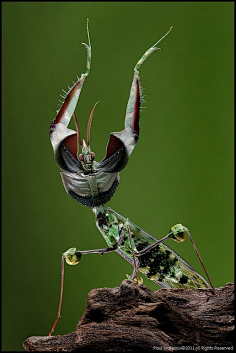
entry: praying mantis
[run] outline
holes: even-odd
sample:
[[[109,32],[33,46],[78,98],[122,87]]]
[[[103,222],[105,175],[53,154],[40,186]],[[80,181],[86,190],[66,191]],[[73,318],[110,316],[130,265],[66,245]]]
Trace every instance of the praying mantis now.
[[[81,204],[93,209],[97,227],[107,244],[107,248],[83,251],[72,247],[62,254],[61,273],[61,292],[58,312],[56,320],[49,334],[53,332],[60,316],[62,301],[64,274],[64,260],[70,265],[75,265],[79,263],[83,255],[96,253],[103,254],[115,251],[133,266],[133,274],[128,277],[136,283],[143,283],[138,274],[138,270],[163,288],[211,288],[215,294],[215,290],[188,229],[181,224],[174,225],[168,234],[159,240],[110,208],[105,208],[104,205],[110,200],[119,184],[119,173],[124,169],[139,138],[139,129],[140,107],[144,99],[138,71],[140,67],[151,54],[160,49],[156,45],[165,38],[172,28],[158,41],[148,49],[134,67],[134,74],[126,111],[124,131],[110,133],[105,156],[101,162],[95,162],[95,155],[90,146],[90,132],[93,114],[97,103],[93,107],[88,120],[87,129],[87,141],[82,140],[78,123],[75,113],[75,109],[85,80],[90,73],[91,59],[91,44],[87,19],[87,28],[88,44],[82,43],[85,47],[87,54],[86,70],[77,80],[69,90],[62,95],[63,101],[56,117],[51,124],[49,132],[56,163],[62,171],[61,175],[63,184],[67,193]],[[174,251],[163,243],[170,238],[178,242],[183,242],[188,236],[202,265],[210,284],[191,266]],[[67,128],[73,115],[76,131]],[[81,146],[81,153],[78,152]]]

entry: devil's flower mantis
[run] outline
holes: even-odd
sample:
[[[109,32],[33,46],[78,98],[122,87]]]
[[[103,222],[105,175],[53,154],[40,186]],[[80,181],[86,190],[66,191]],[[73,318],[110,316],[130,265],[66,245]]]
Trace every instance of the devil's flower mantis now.
[[[142,282],[138,276],[138,270],[162,287],[191,288],[210,288],[210,286],[202,276],[175,252],[163,243],[169,238],[179,242],[184,241],[187,235],[190,239],[207,276],[212,288],[215,294],[214,288],[205,268],[188,229],[180,224],[173,226],[168,234],[159,240],[110,208],[105,208],[104,204],[108,202],[113,195],[119,183],[119,172],[123,170],[127,163],[131,154],[135,147],[139,137],[140,104],[144,101],[139,76],[139,68],[152,53],[161,49],[156,46],[170,31],[172,27],[163,37],[145,52],[134,68],[134,74],[126,111],[124,130],[111,133],[106,150],[106,154],[101,162],[95,162],[95,155],[90,146],[90,130],[96,103],[90,114],[87,127],[87,142],[81,139],[78,122],[74,112],[84,83],[90,71],[91,61],[91,46],[87,21],[88,44],[82,43],[85,47],[87,52],[86,72],[80,76],[70,89],[62,95],[63,101],[56,117],[51,124],[49,132],[56,162],[62,171],[61,175],[63,184],[68,194],[81,204],[92,208],[95,215],[96,223],[98,229],[104,238],[108,248],[83,251],[75,248],[71,248],[62,254],[61,293],[57,318],[49,335],[53,332],[60,315],[62,300],[64,273],[64,258],[69,265],[74,265],[79,263],[83,255],[95,253],[103,254],[109,252],[115,251],[131,264],[134,268],[133,275],[128,277],[136,283]],[[75,123],[76,131],[68,128],[72,115]],[[81,146],[81,153],[78,151]]]

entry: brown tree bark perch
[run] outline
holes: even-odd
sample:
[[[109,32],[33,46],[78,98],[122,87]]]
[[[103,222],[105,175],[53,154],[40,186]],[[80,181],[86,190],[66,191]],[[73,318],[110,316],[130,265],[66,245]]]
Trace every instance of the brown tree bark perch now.
[[[203,351],[206,346],[211,346],[213,351],[218,349],[214,347],[232,347],[235,341],[233,332],[234,326],[234,284],[228,282],[225,287],[216,288],[216,296],[212,295],[211,290],[199,289],[160,289],[154,292],[143,285],[136,285],[128,280],[124,280],[119,287],[94,289],[88,294],[86,308],[74,332],[61,336],[35,336],[27,338],[22,345],[26,351],[56,351],[101,353],[108,352],[152,352],[156,350],[177,351],[176,347],[184,347],[184,350]]]

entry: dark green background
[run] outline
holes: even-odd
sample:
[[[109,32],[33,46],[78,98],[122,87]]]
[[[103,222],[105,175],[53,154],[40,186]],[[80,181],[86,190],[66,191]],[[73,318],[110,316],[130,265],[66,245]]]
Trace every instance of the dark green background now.
[[[60,286],[60,261],[62,252],[73,246],[83,249],[105,247],[104,241],[96,228],[92,211],[76,202],[66,194],[54,159],[48,133],[51,121],[55,118],[59,95],[85,68],[86,54],[80,43],[87,40],[85,19],[89,18],[92,47],[92,65],[90,74],[83,88],[76,112],[84,138],[89,114],[95,102],[99,100],[94,116],[91,133],[91,145],[98,161],[102,159],[110,132],[122,130],[134,66],[143,53],[173,25],[173,31],[159,44],[164,52],[157,52],[148,59],[140,70],[149,100],[142,115],[140,139],[125,170],[121,172],[120,186],[108,205],[157,237],[165,236],[172,225],[181,222],[189,228],[215,286],[223,286],[229,281],[233,281],[233,47],[233,2],[190,2],[66,3],[6,3],[2,4],[3,14],[3,58],[2,62],[3,116],[2,122],[3,142],[3,350],[22,350],[22,342],[30,335],[47,335],[56,317]],[[131,266],[115,253],[102,256],[96,255],[85,256],[79,266],[65,268],[65,288],[61,319],[54,334],[64,334],[73,331],[85,307],[87,293],[94,287],[119,286],[121,282],[132,270]],[[203,273],[188,239],[185,244],[167,243],[172,247],[198,270]],[[153,290],[160,288],[145,278],[144,283]]]

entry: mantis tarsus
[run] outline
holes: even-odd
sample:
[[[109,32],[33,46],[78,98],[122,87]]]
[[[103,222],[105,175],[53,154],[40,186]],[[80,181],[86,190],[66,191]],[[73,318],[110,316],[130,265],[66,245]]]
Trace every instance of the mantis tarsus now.
[[[168,234],[159,240],[110,208],[105,208],[104,204],[108,202],[113,195],[119,183],[119,173],[126,165],[139,137],[140,106],[143,101],[143,97],[138,70],[145,60],[154,52],[161,49],[155,46],[169,33],[172,28],[158,41],[148,49],[135,66],[133,79],[125,117],[125,127],[123,131],[111,133],[107,146],[105,158],[100,162],[95,162],[95,156],[90,147],[90,131],[95,105],[90,114],[87,127],[87,143],[81,139],[79,126],[74,112],[78,101],[83,84],[90,71],[91,59],[91,47],[87,20],[88,44],[82,43],[85,47],[87,52],[86,72],[80,76],[70,89],[62,95],[64,100],[51,125],[49,131],[56,162],[63,171],[61,175],[64,186],[68,194],[82,204],[93,208],[98,229],[104,237],[108,248],[83,251],[71,248],[62,254],[61,289],[60,301],[57,318],[49,335],[53,332],[60,315],[62,301],[64,274],[64,258],[69,265],[79,264],[82,256],[86,254],[98,253],[102,254],[115,251],[135,267],[131,278],[136,284],[141,281],[138,276],[138,270],[162,287],[193,288],[212,288],[215,294],[215,290],[191,236],[187,228],[180,224],[173,226]],[[183,242],[188,234],[190,239],[211,285],[192,267],[176,253],[163,242],[170,238],[179,242]],[[67,128],[73,115],[76,131]],[[81,152],[79,155],[79,146],[81,146]]]

